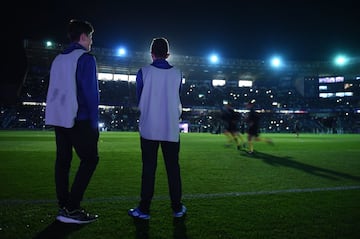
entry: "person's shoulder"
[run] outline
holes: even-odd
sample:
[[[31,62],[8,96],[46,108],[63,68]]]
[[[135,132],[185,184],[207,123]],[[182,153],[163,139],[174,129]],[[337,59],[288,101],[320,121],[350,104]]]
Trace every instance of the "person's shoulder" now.
[[[95,63],[96,59],[96,58],[94,54],[90,52],[86,51],[84,51],[84,53],[80,56],[81,60],[90,61],[94,61]]]
[[[90,57],[95,58],[95,55],[91,52],[85,51],[82,55],[86,57]]]
[[[149,64],[150,65],[145,65],[140,68],[138,72],[140,73],[141,72],[143,74],[147,72],[154,67],[153,65]]]
[[[182,76],[182,73],[180,69],[174,66],[173,66],[169,69],[174,69],[172,70],[178,73],[176,74],[180,74],[178,75]]]

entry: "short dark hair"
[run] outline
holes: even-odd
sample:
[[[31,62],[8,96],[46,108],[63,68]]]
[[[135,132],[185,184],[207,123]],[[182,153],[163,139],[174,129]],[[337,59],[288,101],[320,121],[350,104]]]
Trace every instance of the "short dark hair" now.
[[[169,44],[167,39],[163,37],[159,37],[161,38],[155,38],[152,40],[151,47],[151,53],[157,58],[167,58],[169,54]]]
[[[68,32],[67,34],[70,41],[73,42],[79,41],[80,39],[81,34],[85,33],[88,36],[94,32],[94,28],[93,28],[92,24],[87,21],[83,21],[75,19],[71,19],[68,25]]]

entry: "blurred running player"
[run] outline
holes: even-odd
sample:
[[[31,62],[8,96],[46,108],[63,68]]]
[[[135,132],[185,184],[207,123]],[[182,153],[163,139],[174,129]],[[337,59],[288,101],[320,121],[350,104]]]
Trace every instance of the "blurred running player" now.
[[[236,145],[238,150],[240,150],[242,145],[244,146],[245,141],[244,140],[241,136],[239,132],[239,127],[238,127],[240,119],[240,114],[236,112],[235,111],[233,107],[228,102],[222,109],[222,113],[221,117],[224,122],[224,133],[227,138],[227,146],[229,146],[234,142]]]
[[[260,137],[260,129],[259,131],[260,118],[259,114],[255,111],[254,106],[255,100],[253,100],[246,104],[247,109],[249,109],[249,112],[246,121],[247,125],[248,143],[248,153],[253,155],[254,151],[254,147],[253,142],[256,141],[262,141],[270,144],[274,144],[273,143],[271,139],[263,138]]]

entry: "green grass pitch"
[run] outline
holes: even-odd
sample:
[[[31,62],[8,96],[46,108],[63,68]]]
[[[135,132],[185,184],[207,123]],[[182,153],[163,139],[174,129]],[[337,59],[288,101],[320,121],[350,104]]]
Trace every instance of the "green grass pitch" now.
[[[159,155],[154,199],[151,208],[151,218],[148,222],[134,220],[127,215],[127,209],[138,205],[141,175],[140,142],[138,132],[101,132],[99,144],[100,161],[86,192],[82,206],[91,212],[99,214],[99,221],[83,226],[55,223],[57,209],[54,185],[54,164],[55,150],[54,133],[50,131],[0,131],[0,239],[48,238],[89,239],[102,238],[106,239],[149,238],[159,239],[180,238],[198,239],[283,238],[325,238],[360,238],[360,134],[301,134],[298,138],[293,134],[264,134],[260,136],[272,138],[274,146],[259,141],[255,143],[255,155],[247,155],[245,151],[238,151],[235,146],[225,147],[226,140],[224,135],[197,133],[181,134],[181,148],[180,159],[183,187],[183,201],[189,210],[185,218],[178,220],[172,218],[168,194],[166,174],[160,150]],[[70,177],[73,177],[79,161],[75,153]]]

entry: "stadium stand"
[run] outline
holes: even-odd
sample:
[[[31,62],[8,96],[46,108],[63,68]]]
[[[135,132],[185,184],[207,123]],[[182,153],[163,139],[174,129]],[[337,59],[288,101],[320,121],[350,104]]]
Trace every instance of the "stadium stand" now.
[[[257,60],[225,59],[215,65],[211,63],[204,57],[173,55],[168,60],[183,71],[184,80],[181,95],[183,107],[182,121],[188,123],[190,132],[220,133],[222,129],[220,115],[220,110],[224,102],[230,102],[244,117],[247,112],[244,103],[252,99],[256,100],[256,109],[262,113],[261,132],[292,132],[295,120],[301,121],[301,132],[324,133],[360,133],[360,71],[359,62],[354,62],[346,68],[338,69],[329,62],[289,62],[283,69],[273,69],[265,61]],[[147,52],[131,52],[125,57],[118,56],[115,50],[93,47],[92,53],[96,56],[99,72],[111,78],[99,78],[100,96],[101,107],[99,111],[102,130],[121,131],[137,131],[138,114],[135,90],[135,74],[140,67],[151,62],[151,58]],[[14,107],[1,106],[0,125],[1,129],[48,129],[44,124],[45,99],[49,78],[49,71],[52,60],[63,48],[62,44],[45,45],[44,43],[25,40],[24,44],[28,62],[28,70],[20,97],[19,104]],[[239,87],[239,81],[251,82],[250,86]],[[225,81],[225,85],[214,85],[213,80]],[[321,84],[319,78],[327,80]]]

